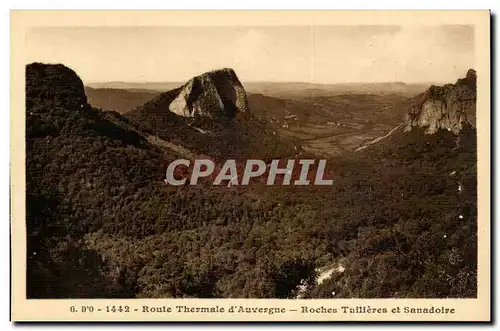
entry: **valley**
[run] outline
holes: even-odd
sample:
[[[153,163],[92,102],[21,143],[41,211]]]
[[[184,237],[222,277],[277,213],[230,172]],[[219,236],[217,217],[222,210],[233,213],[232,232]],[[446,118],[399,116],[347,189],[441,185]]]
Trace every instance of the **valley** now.
[[[34,63],[26,67],[27,225],[27,296],[33,298],[298,298],[471,298],[477,296],[477,166],[475,125],[458,116],[431,117],[430,107],[454,107],[455,93],[475,95],[475,72],[468,73],[465,82],[459,82],[437,98],[423,99],[425,87],[413,89],[398,83],[365,87],[354,86],[327,87],[278,84],[274,88],[268,84],[246,89],[233,70],[227,68],[198,75],[183,83],[149,94],[140,86],[111,85],[113,89],[90,92],[75,72],[65,66]],[[226,185],[214,186],[208,179],[195,186],[168,186],[164,181],[167,165],[178,158],[208,158],[220,167],[226,160],[312,158],[328,158],[328,173],[334,184],[326,186],[267,186],[260,182],[247,186]],[[112,106],[116,94],[129,96]],[[439,129],[429,135],[425,124]],[[405,120],[411,109],[413,121]]]
[[[318,155],[333,156],[362,147],[365,143],[385,134],[405,120],[406,111],[412,103],[412,97],[426,89],[427,85],[399,85],[399,90],[388,84],[374,84],[366,86],[334,85],[320,85],[316,87],[322,93],[305,93],[297,87],[298,83],[259,83],[249,83],[248,102],[252,113],[272,127],[274,134],[299,143],[305,152]],[[146,102],[151,100],[160,93],[160,88],[178,88],[182,83],[145,84],[133,83],[91,84],[100,88],[87,88],[89,103],[98,108],[112,110],[111,104],[119,102],[112,100],[115,95],[124,94],[119,104],[125,104],[129,99],[128,109],[121,107],[119,112],[123,114],[131,112],[140,105],[139,100]],[[269,94],[256,93],[258,90]]]

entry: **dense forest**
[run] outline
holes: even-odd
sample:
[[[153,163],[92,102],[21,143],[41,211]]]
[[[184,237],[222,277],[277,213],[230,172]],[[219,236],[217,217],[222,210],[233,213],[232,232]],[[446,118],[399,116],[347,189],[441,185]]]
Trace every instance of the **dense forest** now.
[[[26,68],[26,193],[28,246],[27,261],[27,294],[29,298],[205,297],[295,298],[300,284],[306,284],[305,298],[334,297],[475,297],[477,289],[477,240],[476,131],[470,127],[457,136],[444,130],[430,136],[417,129],[407,132],[399,131],[377,145],[327,160],[335,185],[324,187],[294,187],[253,185],[245,187],[220,187],[209,185],[174,187],[163,183],[167,164],[177,157],[173,151],[149,142],[148,134],[182,145],[194,153],[210,155],[217,159],[225,155],[270,157],[293,156],[293,144],[261,133],[271,131],[263,121],[253,117],[241,117],[229,130],[224,125],[219,139],[204,140],[186,123],[167,113],[158,117],[165,122],[160,131],[148,111],[160,109],[157,98],[126,117],[91,107],[87,102],[82,82],[72,70],[62,66],[31,64]],[[315,284],[317,269],[341,261],[345,269],[319,285]],[[241,127],[247,128],[246,137],[232,139]]]

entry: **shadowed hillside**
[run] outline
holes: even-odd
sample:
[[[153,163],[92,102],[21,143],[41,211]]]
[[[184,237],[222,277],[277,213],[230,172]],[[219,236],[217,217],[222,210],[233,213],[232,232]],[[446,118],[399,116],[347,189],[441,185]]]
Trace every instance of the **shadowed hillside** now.
[[[329,157],[327,173],[335,180],[333,186],[213,186],[207,181],[198,186],[169,186],[163,182],[167,165],[181,153],[212,153],[222,159],[237,155],[265,158],[273,154],[283,156],[289,145],[276,142],[270,126],[250,113],[240,113],[230,121],[212,123],[219,130],[211,135],[201,132],[206,130],[169,111],[169,104],[180,94],[181,88],[160,94],[126,116],[93,108],[88,104],[82,82],[72,70],[62,65],[31,64],[26,67],[26,127],[27,297],[32,298],[129,298],[202,297],[295,298],[302,284],[306,286],[305,297],[332,297],[332,291],[339,297],[475,297],[477,289],[476,190],[476,131],[468,127],[457,135],[441,130],[433,135],[424,135],[422,130],[397,131],[389,137],[359,152],[346,152],[340,157]],[[346,269],[316,286],[317,269],[341,262]]]

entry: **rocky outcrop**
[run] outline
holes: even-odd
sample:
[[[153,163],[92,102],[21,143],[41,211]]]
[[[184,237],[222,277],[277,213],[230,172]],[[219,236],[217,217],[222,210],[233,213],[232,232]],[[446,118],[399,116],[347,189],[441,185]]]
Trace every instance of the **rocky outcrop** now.
[[[55,106],[58,105],[67,110],[81,109],[87,106],[87,99],[84,88],[84,84],[76,73],[71,69],[61,64],[51,64],[33,63],[26,66],[26,100],[27,108],[31,111],[43,110],[45,105]]]
[[[476,127],[476,82],[477,78],[475,70],[469,69],[465,78],[460,79],[454,84],[447,84],[443,86],[432,86],[416,99],[416,103],[412,107],[407,116],[406,126],[405,131],[409,131],[414,127],[426,128],[426,134],[432,134],[441,129],[449,130],[458,135],[465,125]]]
[[[215,119],[224,116],[231,118],[238,112],[248,112],[248,103],[246,93],[234,70],[227,68],[205,73],[195,77],[188,81],[183,87],[175,99],[170,103],[169,108],[171,112],[184,117],[207,117]]]

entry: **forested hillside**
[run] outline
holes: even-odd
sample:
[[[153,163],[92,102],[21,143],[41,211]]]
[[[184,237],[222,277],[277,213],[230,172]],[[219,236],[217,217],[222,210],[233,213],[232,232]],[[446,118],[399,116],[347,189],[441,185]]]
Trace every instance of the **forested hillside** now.
[[[26,107],[26,191],[28,242],[27,294],[31,298],[161,297],[212,297],[295,298],[301,281],[309,285],[305,297],[330,297],[333,290],[340,297],[475,297],[477,289],[476,188],[476,131],[470,128],[457,135],[444,131],[425,136],[421,131],[397,132],[377,145],[328,160],[328,167],[334,176],[334,185],[325,187],[213,186],[209,184],[175,187],[163,183],[167,164],[177,157],[171,150],[150,143],[144,133],[156,134],[166,141],[182,145],[194,153],[213,153],[220,158],[238,152],[238,147],[243,146],[246,155],[285,155],[257,136],[251,136],[251,144],[223,148],[212,139],[185,141],[189,136],[174,127],[198,131],[166,112],[156,120],[151,114],[164,99],[159,96],[127,118],[92,108],[87,102],[82,82],[72,70],[62,66],[32,64],[27,66]],[[316,269],[342,260],[345,271],[315,287]],[[238,134],[238,124],[234,124],[232,134]],[[243,121],[249,129],[255,130],[255,126]]]

